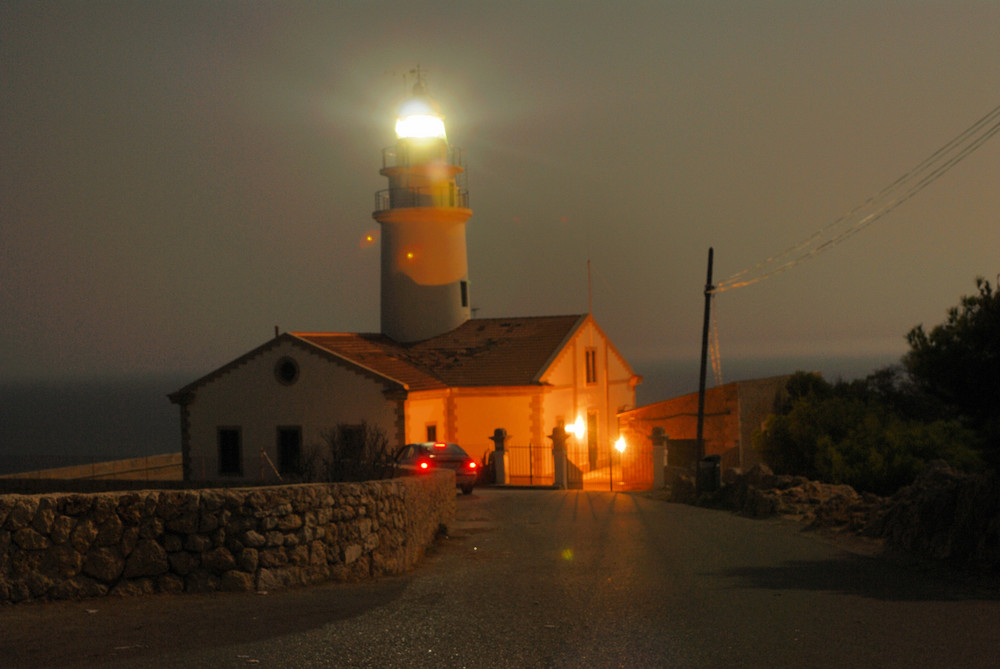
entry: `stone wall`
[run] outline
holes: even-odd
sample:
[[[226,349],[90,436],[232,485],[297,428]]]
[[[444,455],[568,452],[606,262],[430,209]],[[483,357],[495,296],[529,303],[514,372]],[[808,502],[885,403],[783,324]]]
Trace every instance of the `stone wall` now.
[[[451,471],[430,476],[358,483],[314,484],[207,490],[144,490],[92,494],[0,495],[0,602],[158,593],[269,590],[329,580],[356,580],[405,572],[421,559],[428,544],[455,518],[455,480]]]
[[[142,481],[178,481],[183,480],[182,453],[170,453],[117,460],[103,461],[71,466],[38,470],[4,475],[0,476],[0,484],[4,481],[31,479],[72,480],[119,480]]]

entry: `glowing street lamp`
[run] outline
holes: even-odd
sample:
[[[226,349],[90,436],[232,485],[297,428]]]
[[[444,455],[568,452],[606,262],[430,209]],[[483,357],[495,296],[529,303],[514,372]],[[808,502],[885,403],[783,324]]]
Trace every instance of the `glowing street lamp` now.
[[[572,435],[582,440],[586,434],[586,426],[582,417],[578,416],[575,423],[565,426],[564,429],[567,433]]]
[[[619,436],[614,445],[614,449],[618,451],[619,455],[619,460],[626,449],[626,444],[624,436]],[[609,455],[609,482],[610,490],[614,491],[613,482],[613,453]]]

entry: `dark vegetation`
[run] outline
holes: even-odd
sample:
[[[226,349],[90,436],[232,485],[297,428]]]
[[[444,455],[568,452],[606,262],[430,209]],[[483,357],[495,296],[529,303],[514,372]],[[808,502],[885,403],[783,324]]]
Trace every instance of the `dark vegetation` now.
[[[312,446],[301,461],[301,480],[308,482],[354,482],[388,478],[392,476],[393,461],[388,439],[384,431],[367,423],[356,425],[339,425],[324,432],[321,436],[321,443]]]
[[[829,483],[847,484],[858,490],[888,495],[909,484],[932,461],[943,460],[956,470],[969,471],[1000,465],[1000,295],[983,279],[976,280],[978,295],[962,297],[959,305],[949,310],[946,321],[927,332],[919,325],[906,335],[910,348],[899,365],[881,369],[860,381],[828,383],[816,374],[799,372],[791,378],[782,397],[754,443],[775,473],[802,476]]]

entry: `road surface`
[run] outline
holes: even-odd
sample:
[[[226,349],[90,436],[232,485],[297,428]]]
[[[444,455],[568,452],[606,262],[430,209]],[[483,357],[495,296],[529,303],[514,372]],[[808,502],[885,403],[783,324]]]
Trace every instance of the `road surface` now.
[[[852,553],[804,532],[790,522],[750,520],[724,512],[668,503],[641,493],[484,489],[458,499],[458,517],[449,537],[441,540],[413,573],[362,584],[332,584],[275,593],[162,596],[0,607],[0,667],[518,667],[990,667],[1000,665],[1000,593],[994,585],[937,570],[929,571]]]

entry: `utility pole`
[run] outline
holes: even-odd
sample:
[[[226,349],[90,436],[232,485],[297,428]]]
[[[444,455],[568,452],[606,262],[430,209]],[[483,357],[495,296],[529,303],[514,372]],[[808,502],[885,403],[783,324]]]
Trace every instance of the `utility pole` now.
[[[696,438],[697,442],[699,466],[701,459],[705,457],[705,453],[703,433],[705,408],[706,374],[709,334],[710,314],[711,299],[714,288],[712,284],[714,249],[710,247],[708,253],[708,263],[707,276],[704,294],[705,298],[702,343],[698,405],[697,429]]]

